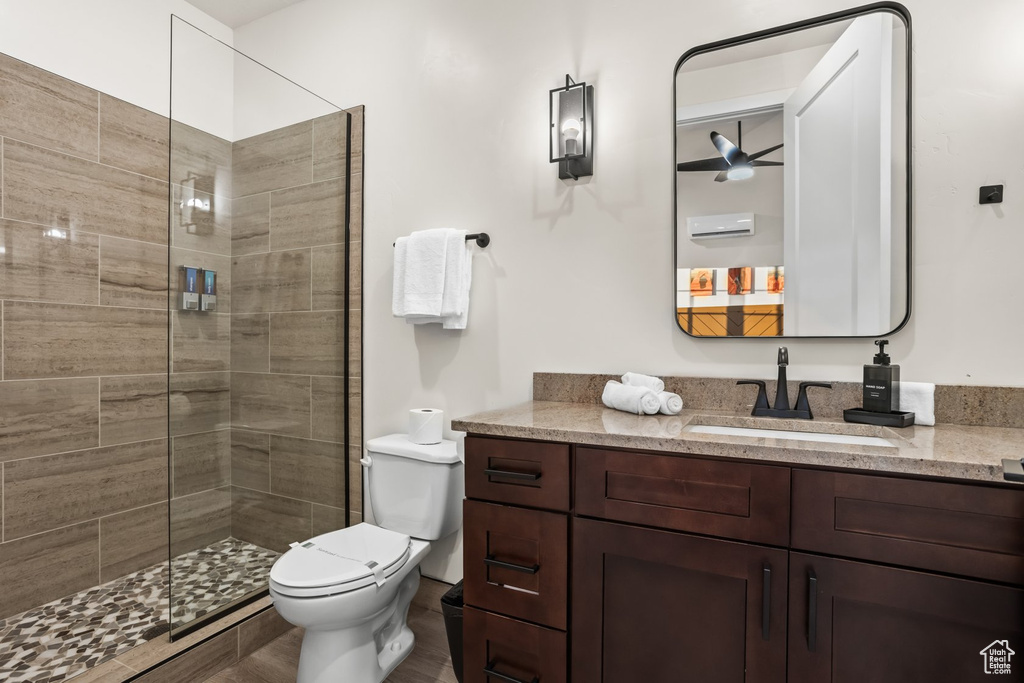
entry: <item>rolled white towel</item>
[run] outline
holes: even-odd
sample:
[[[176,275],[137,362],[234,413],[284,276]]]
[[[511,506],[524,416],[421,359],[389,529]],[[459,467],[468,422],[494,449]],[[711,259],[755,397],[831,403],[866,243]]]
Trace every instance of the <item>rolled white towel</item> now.
[[[662,405],[657,394],[647,387],[628,386],[612,380],[607,382],[602,395],[603,404],[610,408],[639,415],[644,414],[652,415],[658,413]]]
[[[632,372],[628,372],[622,376],[622,384],[630,386],[643,387],[647,387],[656,393],[664,391],[665,386],[663,381],[656,377]]]
[[[931,426],[935,425],[934,402],[935,383],[900,382],[900,410],[904,412],[913,412],[915,416],[915,424],[920,425]]]
[[[677,415],[683,408],[683,402],[680,396],[670,392],[663,391],[658,393],[660,408],[659,412],[665,415]]]

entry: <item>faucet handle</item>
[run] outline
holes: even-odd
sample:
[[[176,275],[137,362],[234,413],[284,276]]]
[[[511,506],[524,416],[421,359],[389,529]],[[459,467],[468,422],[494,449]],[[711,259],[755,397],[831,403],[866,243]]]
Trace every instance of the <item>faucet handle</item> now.
[[[778,365],[782,367],[788,366],[789,362],[788,349],[787,347],[780,347],[778,353]]]
[[[769,407],[768,402],[766,388],[766,382],[763,380],[742,380],[737,381],[737,385],[755,385],[759,387],[752,414],[756,414],[760,410],[768,410]]]
[[[797,403],[795,407],[795,411],[806,412],[806,419],[813,419],[813,415],[810,408],[807,393],[807,388],[816,387],[832,389],[832,383],[807,381],[805,382],[800,382]]]

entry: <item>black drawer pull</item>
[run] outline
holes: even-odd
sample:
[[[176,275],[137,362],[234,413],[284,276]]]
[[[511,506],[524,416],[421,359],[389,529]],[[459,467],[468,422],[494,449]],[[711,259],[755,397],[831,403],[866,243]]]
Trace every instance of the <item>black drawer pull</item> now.
[[[808,581],[808,613],[807,638],[808,650],[812,652],[816,650],[817,612],[817,577],[813,570],[809,568]]]
[[[485,469],[484,472],[488,477],[498,477],[530,481],[535,481],[541,479],[541,473],[531,473],[491,469]]]
[[[762,638],[766,641],[770,640],[770,621],[771,599],[771,577],[772,571],[770,565],[763,565],[763,588],[762,611]]]
[[[529,566],[506,562],[495,559],[492,555],[487,555],[483,561],[487,565],[530,574],[535,574],[539,571],[540,565],[536,564]]]
[[[499,679],[513,683],[539,683],[540,677],[536,676],[530,681],[528,681],[495,671],[493,667],[495,663],[493,661],[488,663],[488,665],[484,667],[483,671],[487,676]]]

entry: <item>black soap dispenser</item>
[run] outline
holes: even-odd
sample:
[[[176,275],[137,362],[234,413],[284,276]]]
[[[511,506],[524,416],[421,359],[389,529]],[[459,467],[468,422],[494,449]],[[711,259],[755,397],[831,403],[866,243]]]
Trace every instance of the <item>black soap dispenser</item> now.
[[[885,347],[889,341],[885,339],[874,342],[880,349],[874,357],[874,363],[865,365],[863,379],[863,409],[870,412],[881,413],[897,413],[900,409],[900,366],[890,364],[890,357],[885,352]]]

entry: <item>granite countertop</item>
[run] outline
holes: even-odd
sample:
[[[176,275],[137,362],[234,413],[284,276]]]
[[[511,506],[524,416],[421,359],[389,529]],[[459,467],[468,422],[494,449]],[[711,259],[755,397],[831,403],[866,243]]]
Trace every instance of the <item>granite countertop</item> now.
[[[693,454],[799,465],[810,465],[1003,483],[1002,458],[1024,458],[1024,429],[943,424],[932,427],[917,426],[899,429],[847,423],[840,419],[788,420],[750,417],[748,413],[710,410],[685,410],[677,416],[638,416],[606,408],[601,404],[546,401],[531,401],[504,409],[483,412],[452,421],[452,429],[475,434]],[[882,437],[892,445],[860,445],[688,432],[687,428],[696,425],[713,425]]]

